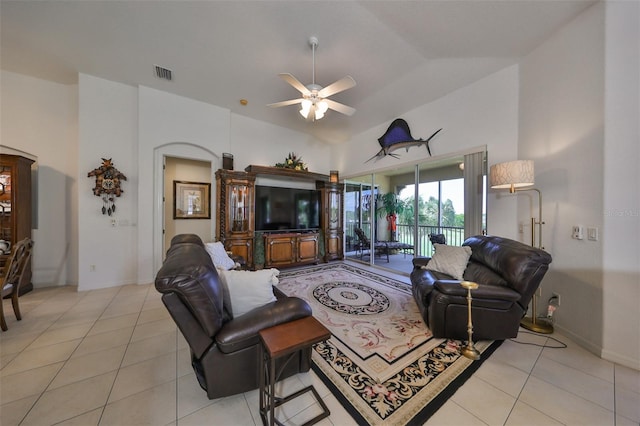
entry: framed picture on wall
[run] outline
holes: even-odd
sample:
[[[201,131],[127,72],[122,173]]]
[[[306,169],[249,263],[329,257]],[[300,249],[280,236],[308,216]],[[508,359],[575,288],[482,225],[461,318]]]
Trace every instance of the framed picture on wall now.
[[[177,181],[173,180],[173,196],[174,200],[173,219],[211,219],[210,205],[211,183],[206,183],[182,181]]]

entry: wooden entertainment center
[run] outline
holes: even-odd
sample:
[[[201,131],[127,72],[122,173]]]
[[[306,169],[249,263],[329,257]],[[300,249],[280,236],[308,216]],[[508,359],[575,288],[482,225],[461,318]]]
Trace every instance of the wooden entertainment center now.
[[[216,213],[217,225],[217,239],[223,243],[227,251],[244,258],[247,266],[252,269],[276,267],[280,268],[340,259],[343,259],[343,231],[342,222],[343,210],[342,189],[339,183],[331,182],[328,175],[283,168],[250,165],[243,171],[236,171],[220,169],[216,172],[217,202]],[[256,177],[284,178],[288,180],[313,182],[320,195],[320,225],[319,229],[271,231],[255,232],[255,197]],[[264,262],[256,262],[256,250],[264,250]]]

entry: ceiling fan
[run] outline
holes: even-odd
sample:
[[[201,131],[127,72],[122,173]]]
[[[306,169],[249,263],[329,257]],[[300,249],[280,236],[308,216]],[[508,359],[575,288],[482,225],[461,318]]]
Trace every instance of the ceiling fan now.
[[[287,73],[282,73],[278,76],[280,77],[300,92],[302,96],[301,98],[274,103],[267,105],[273,107],[279,107],[297,104],[301,104],[300,114],[307,120],[314,121],[323,118],[327,109],[331,109],[346,115],[351,116],[357,111],[353,108],[327,98],[332,95],[353,87],[357,84],[354,79],[348,75],[324,88],[315,83],[315,51],[318,45],[318,39],[315,37],[310,37],[309,44],[312,50],[313,58],[313,66],[312,83],[306,86],[301,83],[298,79],[291,74]]]

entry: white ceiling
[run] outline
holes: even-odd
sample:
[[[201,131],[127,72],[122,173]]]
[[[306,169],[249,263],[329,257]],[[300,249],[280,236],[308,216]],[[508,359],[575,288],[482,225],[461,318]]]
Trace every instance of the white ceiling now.
[[[2,1],[0,5],[1,63],[3,69],[67,84],[77,82],[78,72],[132,85],[143,85],[221,106],[238,114],[311,134],[330,143],[345,141],[352,135],[377,125],[388,123],[410,110],[516,62],[550,36],[555,31],[592,4],[594,0],[556,0],[328,1],[157,1],[56,1]],[[329,110],[324,119],[314,123],[305,122],[297,112],[298,106],[268,108],[266,104],[299,97],[298,92],[277,76],[281,72],[293,73],[304,85],[311,83],[312,55],[307,41],[312,34],[320,39],[316,55],[316,82],[324,87],[349,73],[357,82],[357,86],[331,98],[358,109],[351,118]],[[174,80],[168,83],[155,77],[154,64],[172,69]],[[248,106],[241,106],[239,99],[248,99]]]

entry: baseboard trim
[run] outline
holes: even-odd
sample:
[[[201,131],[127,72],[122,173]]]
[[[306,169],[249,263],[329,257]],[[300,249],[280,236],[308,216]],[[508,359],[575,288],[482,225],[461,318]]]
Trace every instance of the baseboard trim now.
[[[567,337],[575,343],[591,352],[595,355],[605,360],[636,370],[640,370],[640,359],[634,359],[614,351],[604,349],[603,347],[585,339],[581,336],[574,333],[556,324],[553,326],[559,333]]]

